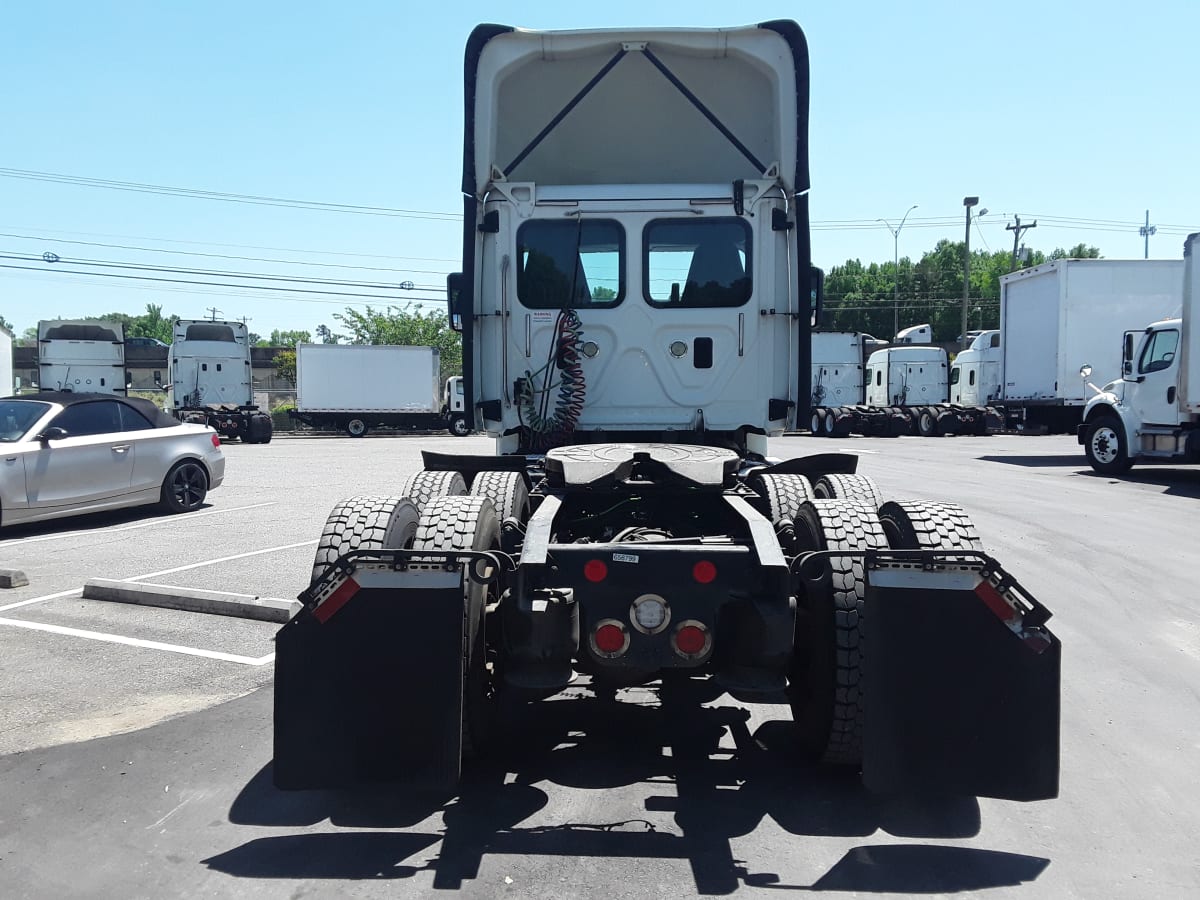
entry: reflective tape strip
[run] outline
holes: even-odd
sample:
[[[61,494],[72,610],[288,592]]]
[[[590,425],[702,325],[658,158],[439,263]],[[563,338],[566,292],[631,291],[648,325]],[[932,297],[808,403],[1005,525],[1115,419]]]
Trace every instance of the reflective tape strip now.
[[[360,585],[352,578],[348,578],[337,587],[329,596],[316,607],[313,613],[315,618],[321,623],[325,623],[344,606],[352,596],[358,592]]]
[[[1019,624],[1020,613],[1010,605],[999,591],[988,581],[982,581],[975,587],[974,591],[993,613],[1010,627]]]

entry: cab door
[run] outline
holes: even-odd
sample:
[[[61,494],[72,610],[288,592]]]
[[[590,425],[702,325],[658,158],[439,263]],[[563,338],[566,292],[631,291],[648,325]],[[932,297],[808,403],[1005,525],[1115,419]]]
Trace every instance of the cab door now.
[[[1180,331],[1173,327],[1150,332],[1142,344],[1137,367],[1137,404],[1144,424],[1177,425],[1179,421],[1177,397],[1179,367],[1176,362],[1179,347]]]

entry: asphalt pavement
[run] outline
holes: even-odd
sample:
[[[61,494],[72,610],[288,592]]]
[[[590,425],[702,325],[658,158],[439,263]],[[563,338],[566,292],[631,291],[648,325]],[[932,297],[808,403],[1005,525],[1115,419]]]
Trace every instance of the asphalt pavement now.
[[[504,753],[472,769],[458,798],[400,796],[388,791],[281,793],[272,787],[272,624],[82,599],[80,590],[96,578],[290,600],[306,585],[317,536],[335,501],[358,494],[389,494],[420,465],[420,451],[490,453],[486,438],[379,436],[359,440],[281,437],[265,447],[228,444],[227,479],[202,511],[174,518],[143,510],[33,526],[0,534],[0,567],[23,569],[31,584],[0,592],[0,896],[8,898],[215,896],[430,896],[449,890],[468,896],[660,898],[823,890],[846,896],[979,894],[991,897],[1187,897],[1200,895],[1200,786],[1200,614],[1193,576],[1200,469],[1144,467],[1119,480],[1093,475],[1072,438],[1016,436],[830,440],[796,436],[773,441],[777,456],[852,450],[889,499],[947,499],[968,508],[992,554],[1055,614],[1050,624],[1063,643],[1062,784],[1059,799],[1025,804],[970,798],[880,796],[864,790],[856,779],[798,764],[786,705],[743,705],[703,684],[621,690],[615,702],[594,696],[585,682],[528,710],[511,728]]]

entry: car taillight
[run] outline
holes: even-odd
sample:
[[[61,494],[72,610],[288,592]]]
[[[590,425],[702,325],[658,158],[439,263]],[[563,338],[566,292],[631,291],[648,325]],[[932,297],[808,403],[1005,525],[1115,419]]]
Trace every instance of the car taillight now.
[[[686,620],[677,626],[672,637],[672,644],[677,654],[685,658],[694,659],[704,656],[711,647],[711,636],[707,627],[698,621],[692,620]]]
[[[584,565],[583,572],[584,576],[589,582],[596,583],[602,582],[607,576],[608,571],[607,566],[602,560],[594,559],[589,561]]]
[[[630,639],[628,631],[624,624],[613,618],[599,621],[592,633],[590,642],[594,651],[601,657],[610,658],[622,655],[628,648]]]
[[[701,560],[693,566],[692,574],[695,581],[701,584],[709,584],[715,580],[717,573],[716,567],[712,562],[705,560]]]
[[[220,439],[218,434],[214,433],[211,436],[212,444],[214,448],[220,448],[221,444]]]

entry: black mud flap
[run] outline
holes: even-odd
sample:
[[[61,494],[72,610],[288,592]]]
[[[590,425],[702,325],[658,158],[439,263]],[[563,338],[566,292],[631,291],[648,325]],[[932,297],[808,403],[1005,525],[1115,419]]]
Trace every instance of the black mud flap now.
[[[870,637],[864,652],[864,784],[872,790],[961,794],[1025,801],[1057,797],[1059,776],[1060,643],[1043,625],[1049,613],[1000,572],[983,577],[978,570],[926,570],[910,567],[870,569],[865,607]]]
[[[421,790],[454,790],[460,774],[462,749],[464,614],[464,588],[462,571],[397,571],[385,568],[357,569],[332,584],[315,610],[304,609],[279,630],[276,640],[274,715],[274,782],[281,789],[339,788],[374,782],[390,782]]]

